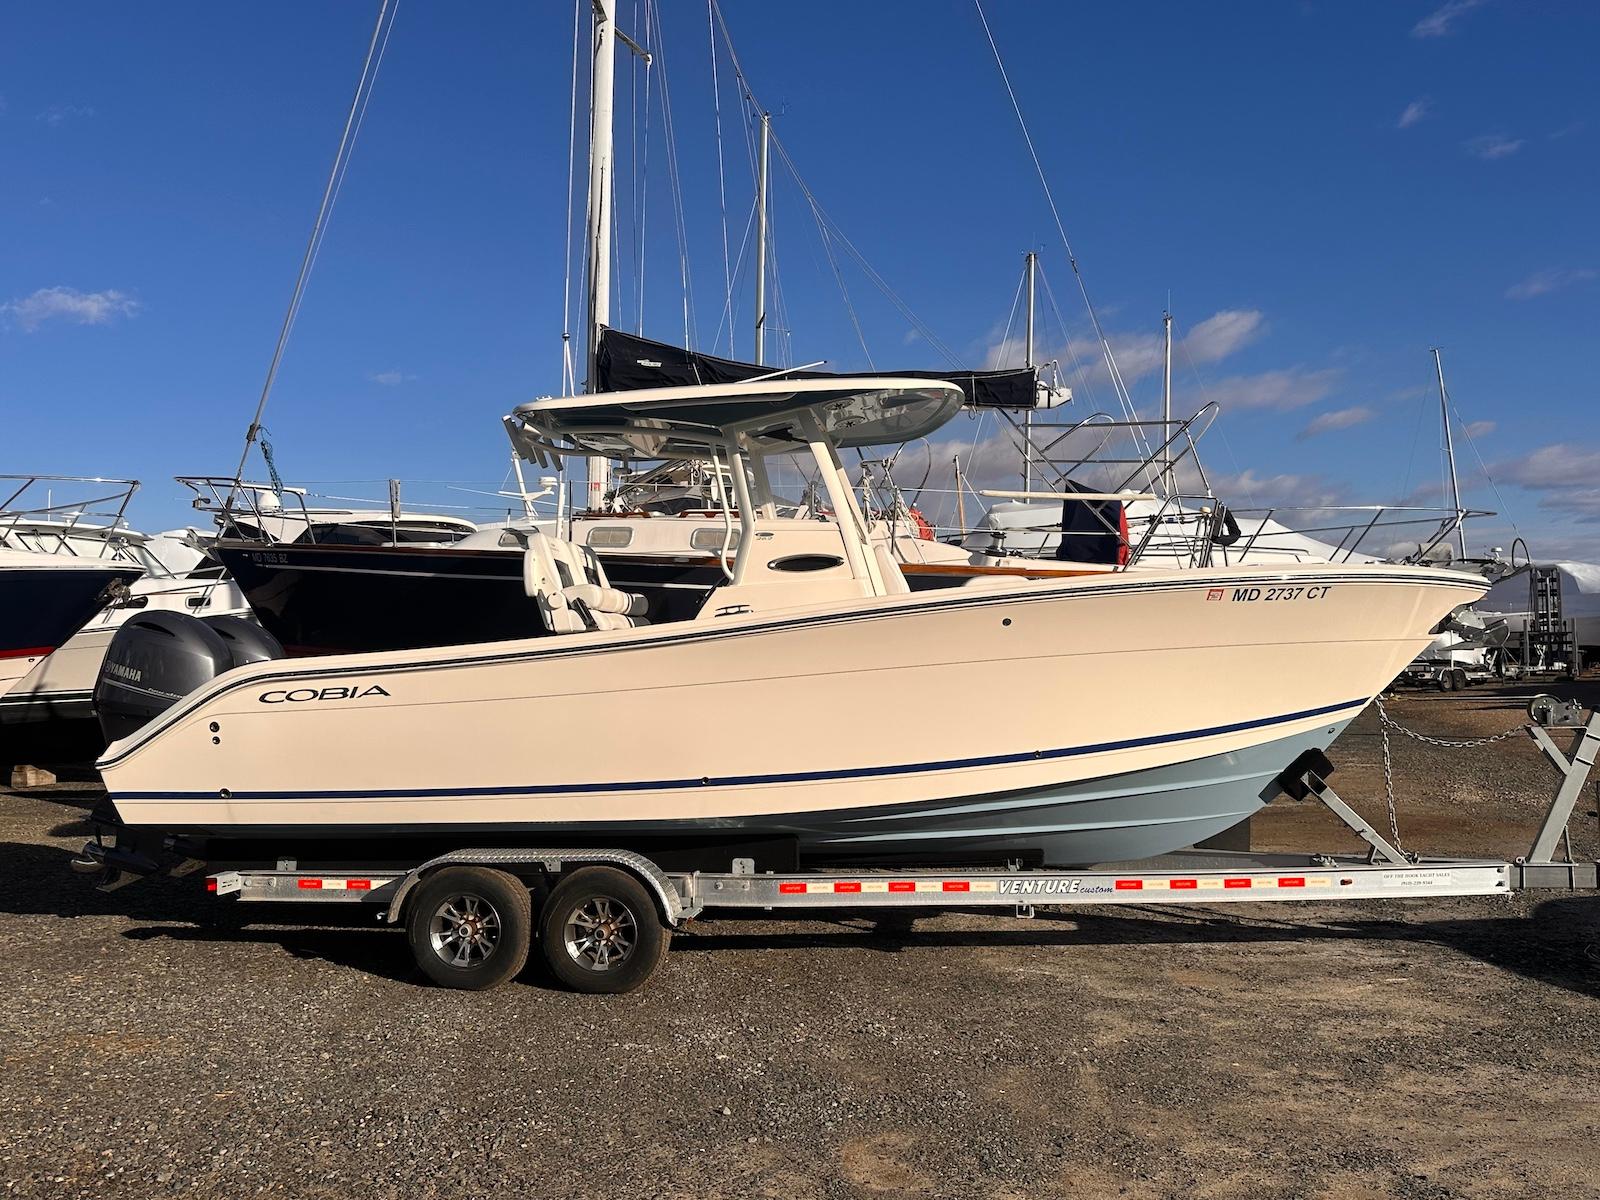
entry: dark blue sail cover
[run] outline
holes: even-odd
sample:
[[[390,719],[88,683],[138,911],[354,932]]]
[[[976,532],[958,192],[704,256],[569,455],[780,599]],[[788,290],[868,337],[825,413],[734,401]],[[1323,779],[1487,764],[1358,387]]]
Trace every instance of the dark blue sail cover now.
[[[778,368],[725,359],[607,328],[603,330],[597,351],[596,376],[588,390],[595,392],[614,392],[667,387],[738,383],[774,374]],[[784,372],[782,377],[796,379],[842,379],[885,376],[945,381],[962,388],[967,406],[1033,410],[1038,406],[1038,368],[977,371],[883,370],[868,372],[841,373],[811,370]]]

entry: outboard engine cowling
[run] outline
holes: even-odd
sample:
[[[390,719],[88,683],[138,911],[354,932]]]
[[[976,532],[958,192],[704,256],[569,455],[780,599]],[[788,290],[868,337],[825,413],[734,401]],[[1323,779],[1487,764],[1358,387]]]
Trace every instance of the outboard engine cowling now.
[[[103,733],[110,743],[126,737],[189,694],[235,664],[229,641],[208,623],[188,614],[158,610],[133,616],[118,629],[107,650],[94,691],[94,705]]]
[[[227,643],[231,658],[231,666],[236,667],[252,663],[281,659],[286,656],[282,646],[275,637],[255,622],[239,616],[221,615],[200,618]]]

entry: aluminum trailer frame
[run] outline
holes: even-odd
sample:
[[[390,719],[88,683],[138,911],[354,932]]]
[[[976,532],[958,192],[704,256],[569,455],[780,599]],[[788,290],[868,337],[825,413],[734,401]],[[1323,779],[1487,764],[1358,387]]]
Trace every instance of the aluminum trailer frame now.
[[[1329,901],[1510,894],[1527,889],[1600,889],[1600,863],[1554,858],[1600,751],[1600,711],[1585,714],[1572,703],[1543,695],[1530,702],[1528,733],[1561,777],[1527,855],[1513,860],[1425,858],[1405,853],[1353,810],[1326,781],[1332,764],[1313,751],[1281,776],[1278,783],[1293,801],[1317,801],[1369,846],[1366,856],[1271,855],[1191,850],[1144,862],[1090,869],[882,870],[755,872],[753,860],[733,858],[728,871],[668,872],[642,854],[617,848],[462,849],[407,868],[324,871],[301,870],[293,859],[280,859],[273,869],[228,869],[206,877],[208,891],[248,901],[369,904],[382,922],[401,924],[418,887],[448,871],[458,878],[486,870],[541,892],[581,877],[631,880],[641,921],[658,922],[658,944],[646,969],[624,987],[610,987],[602,977],[575,976],[591,991],[628,990],[649,975],[669,932],[711,908],[787,911],[857,909],[996,909],[1031,917],[1037,907],[1121,904],[1203,905],[1283,901]],[[560,927],[547,925],[541,941],[546,955],[561,972]],[[105,848],[90,843],[80,866],[105,863]],[[1570,757],[1550,735],[1559,729],[1575,734]],[[124,880],[114,877],[101,886],[118,887]],[[566,942],[571,951],[574,937],[568,924]]]

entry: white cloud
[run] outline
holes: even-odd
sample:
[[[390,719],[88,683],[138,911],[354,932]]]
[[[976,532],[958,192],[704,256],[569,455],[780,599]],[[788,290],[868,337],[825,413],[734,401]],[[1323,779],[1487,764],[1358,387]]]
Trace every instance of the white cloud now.
[[[1347,408],[1327,411],[1316,416],[1297,436],[1297,440],[1303,440],[1326,433],[1347,429],[1370,421],[1375,415],[1372,409],[1364,406],[1355,406]]]
[[[1464,427],[1467,435],[1473,438],[1483,437],[1493,433],[1497,427],[1497,423],[1492,420],[1481,420],[1469,423]]]
[[[1600,488],[1589,487],[1564,489],[1541,496],[1538,507],[1542,510],[1564,516],[1583,524],[1600,523]]]
[[[1393,402],[1402,402],[1416,399],[1434,391],[1434,386],[1430,384],[1419,384],[1396,390],[1389,393],[1388,399]]]
[[[405,373],[398,369],[391,369],[378,372],[369,373],[367,377],[370,381],[386,386],[397,386],[407,382],[415,381],[417,376]]]
[[[0,305],[0,315],[13,322],[27,332],[33,332],[48,321],[59,320],[82,325],[97,325],[109,323],[118,317],[135,315],[140,309],[139,303],[124,293],[114,290],[86,293],[65,287],[42,288],[28,296]]]
[[[1432,107],[1432,101],[1430,97],[1424,96],[1408,104],[1402,112],[1397,121],[1396,127],[1400,129],[1410,128],[1421,121],[1430,114]]]
[[[1212,364],[1234,354],[1257,339],[1265,330],[1264,313],[1253,310],[1220,310],[1194,325],[1174,343],[1174,363]],[[1164,355],[1164,334],[1154,330],[1147,332],[1106,334],[1122,380],[1130,384],[1161,369]],[[1082,370],[1073,372],[1067,382],[1081,385],[1108,382],[1110,372],[1092,334],[1075,339]],[[1022,362],[1022,338],[1014,334],[989,348],[984,358],[990,367]],[[1037,358],[1044,361],[1057,360],[1069,365],[1072,361],[1064,343],[1042,349]]]
[[[1182,340],[1181,345],[1187,356],[1197,363],[1212,363],[1229,356],[1256,340],[1265,329],[1263,314],[1258,310],[1223,310],[1195,325]]]
[[[36,114],[35,119],[52,127],[58,126],[70,119],[90,118],[96,115],[96,111],[93,107],[72,105],[53,105]]]
[[[1515,154],[1524,144],[1523,139],[1513,139],[1502,133],[1489,133],[1469,140],[1462,145],[1468,154],[1485,161],[1493,161]]]
[[[1507,298],[1519,300],[1531,299],[1566,287],[1595,280],[1600,274],[1593,268],[1553,268],[1537,272],[1509,288],[1505,294]]]
[[[1202,394],[1205,400],[1219,402],[1225,411],[1232,409],[1264,409],[1289,410],[1315,403],[1325,398],[1336,386],[1342,372],[1337,368],[1310,370],[1299,366],[1249,375],[1238,375],[1222,379],[1208,386]]]
[[[1422,38],[1440,37],[1448,35],[1456,21],[1468,12],[1483,5],[1487,0],[1448,0],[1443,5],[1416,23],[1411,32],[1413,37]]]
[[[1290,473],[1262,476],[1248,468],[1235,474],[1214,477],[1212,481],[1215,494],[1232,507],[1316,509],[1345,503],[1348,493],[1346,486],[1317,475],[1303,475]],[[1294,524],[1292,517],[1287,523]]]
[[[1593,486],[1600,477],[1600,450],[1580,448],[1566,443],[1559,443],[1543,447],[1519,457],[1498,462],[1491,467],[1491,475],[1500,480],[1533,490],[1546,490],[1577,485]]]

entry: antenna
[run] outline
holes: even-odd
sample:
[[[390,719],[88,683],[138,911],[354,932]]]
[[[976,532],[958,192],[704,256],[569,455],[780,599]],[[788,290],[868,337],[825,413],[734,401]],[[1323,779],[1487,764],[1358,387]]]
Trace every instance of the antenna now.
[[[1171,447],[1172,399],[1172,318],[1169,299],[1168,310],[1163,313],[1164,341],[1164,358],[1162,428],[1160,434],[1162,441],[1161,457],[1163,490],[1168,500],[1172,497],[1174,489],[1172,452]]]
[[[1452,498],[1457,517],[1456,529],[1461,559],[1465,560],[1468,556],[1464,525],[1464,519],[1453,444],[1453,438],[1448,399],[1442,368],[1441,348],[1435,347],[1430,350],[1435,362],[1440,398],[1442,427],[1444,435]]]
[[[1036,282],[1038,254],[1031,250],[1025,254],[1026,304],[1025,327],[1025,367],[1032,369],[1035,365],[1035,310]],[[1023,480],[1023,491],[1032,491],[1033,470],[1031,433],[1033,412],[1030,408],[1024,411]],[[1037,389],[1034,394],[1037,403]]]
[[[766,307],[766,284],[768,248],[769,160],[771,124],[771,113],[763,111],[760,118],[760,137],[758,169],[757,222],[755,256],[755,304],[754,363],[764,364],[765,329],[767,316]]]

